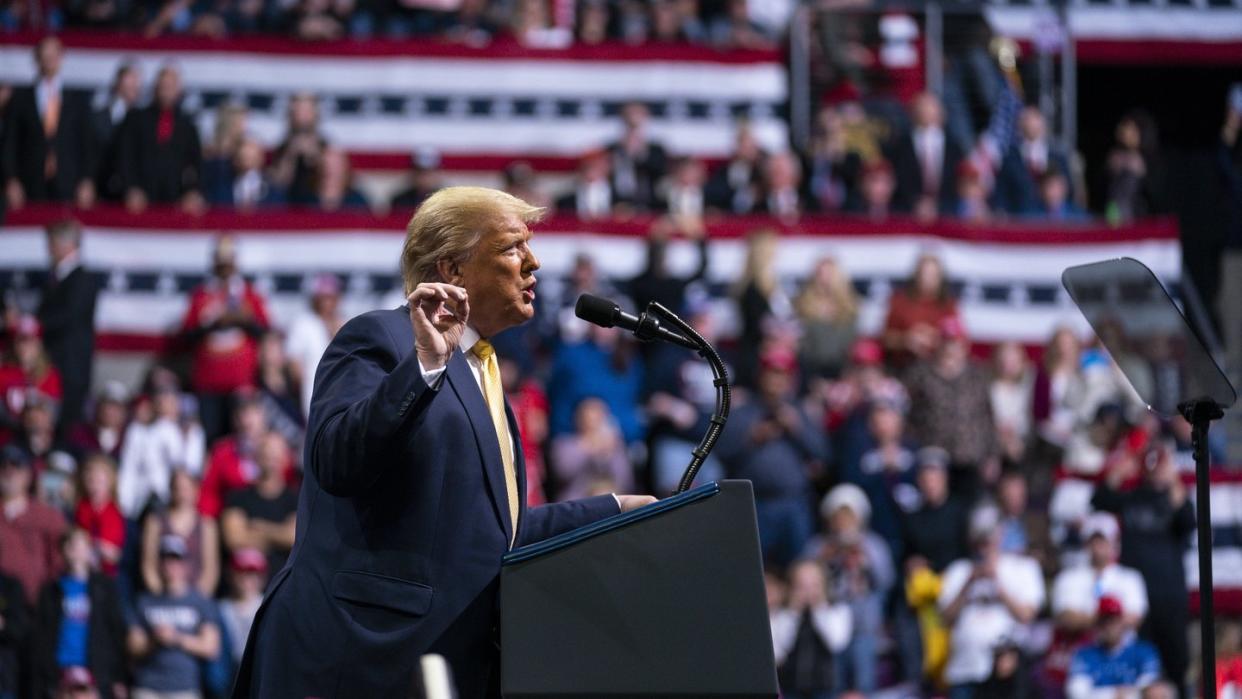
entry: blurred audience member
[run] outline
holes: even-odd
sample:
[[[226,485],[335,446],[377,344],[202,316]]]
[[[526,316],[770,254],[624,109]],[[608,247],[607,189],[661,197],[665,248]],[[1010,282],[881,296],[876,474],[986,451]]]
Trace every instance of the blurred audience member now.
[[[195,477],[182,470],[175,470],[171,477],[169,502],[167,506],[154,511],[144,520],[141,560],[143,582],[147,591],[156,592],[163,590],[160,568],[160,546],[169,537],[176,537],[182,542],[183,550],[181,557],[186,568],[189,582],[203,595],[210,596],[215,592],[220,577],[220,540],[216,519],[201,515],[196,508],[200,484]]]
[[[62,566],[59,549],[60,539],[67,527],[64,517],[59,511],[30,496],[33,479],[31,456],[20,448],[10,445],[0,450],[0,505],[4,509],[0,521],[0,572],[13,577],[21,583],[29,603],[34,604],[40,587],[59,573]]]
[[[1126,618],[1121,601],[1106,594],[1099,599],[1094,623],[1095,637],[1093,642],[1081,648],[1074,654],[1066,687],[1067,699],[1090,699],[1101,696],[1137,696],[1149,686],[1159,681],[1161,674],[1160,659],[1152,645],[1137,638]]]
[[[94,205],[96,193],[93,179],[97,148],[91,124],[89,95],[64,87],[61,74],[64,49],[60,38],[46,36],[34,46],[34,60],[38,73],[35,84],[15,90],[6,109],[0,153],[0,173],[6,174],[5,191],[8,207],[14,210],[22,208],[29,201],[73,202],[84,209]]]
[[[718,47],[727,48],[764,50],[772,48],[772,39],[768,36],[763,27],[751,18],[749,4],[744,0],[726,0],[723,11],[708,28],[711,42]]]
[[[207,186],[210,204],[217,205],[248,211],[285,202],[284,194],[264,169],[265,156],[262,145],[253,138],[246,136],[238,143],[216,179],[208,179]]]
[[[991,412],[1003,456],[1016,464],[1022,460],[1031,431],[1031,412],[1034,374],[1030,369],[1030,361],[1023,346],[1015,341],[1007,341],[999,344],[994,348],[992,356],[992,377],[989,387]]]
[[[441,161],[439,152],[431,148],[418,148],[411,157],[408,186],[392,197],[389,208],[396,210],[405,209],[417,209],[425,199],[443,186],[439,172]]]
[[[150,204],[178,203],[188,213],[202,213],[206,204],[201,193],[201,167],[202,151],[197,127],[190,115],[183,110],[181,76],[178,68],[168,63],[160,69],[156,79],[154,98],[150,105],[130,112],[120,132],[119,165],[125,187],[125,204],[131,212],[141,212]]]
[[[893,204],[896,182],[892,166],[884,159],[877,159],[867,164],[863,169],[861,187],[861,200],[856,211],[874,222],[882,222],[894,213]]]
[[[69,668],[87,668],[101,697],[124,697],[126,668],[125,647],[125,630],[120,599],[114,581],[96,570],[90,534],[74,527],[64,534],[61,546],[65,567],[63,575],[44,584],[40,591],[36,610],[32,662],[35,696],[49,696]]]
[[[799,348],[799,362],[807,381],[813,378],[835,379],[839,376],[847,361],[850,349],[857,337],[858,299],[847,272],[831,257],[824,257],[817,261],[794,303],[794,308],[801,325],[801,334]]]
[[[258,363],[259,338],[269,325],[265,299],[238,273],[236,242],[232,237],[221,237],[216,241],[213,253],[211,277],[191,293],[181,331],[194,349],[191,371],[191,386],[199,398],[201,419],[207,438],[212,440],[222,435],[226,429],[232,394],[242,388],[252,386],[256,375]]]
[[[194,588],[187,563],[187,546],[184,540],[174,535],[165,535],[159,543],[159,591],[139,595],[136,601],[135,618],[128,631],[127,647],[134,660],[134,675],[132,699],[160,699],[172,696],[198,696],[202,685],[202,661],[215,659],[220,650],[220,632],[216,622],[217,610],[208,597]]]
[[[1066,446],[1080,420],[1079,399],[1085,389],[1081,361],[1081,348],[1078,337],[1072,329],[1062,326],[1055,330],[1045,350],[1042,364],[1036,374],[1033,389],[1032,416],[1040,438],[1052,447],[1060,449]]]
[[[1114,144],[1108,155],[1106,163],[1107,181],[1107,193],[1106,216],[1112,224],[1124,223],[1158,211],[1158,183],[1155,176],[1157,146],[1155,142],[1155,129],[1148,116],[1141,112],[1133,112],[1122,117],[1116,127]]]
[[[229,495],[252,484],[261,473],[256,459],[259,447],[270,428],[262,403],[255,394],[245,394],[239,398],[233,413],[234,432],[213,443],[203,480],[198,508],[208,517],[218,517]]]
[[[1019,138],[1003,156],[997,179],[996,199],[1000,208],[1012,214],[1017,214],[1038,209],[1040,205],[1040,183],[1045,174],[1051,172],[1059,173],[1067,184],[1071,181],[1071,176],[1068,159],[1048,138],[1046,120],[1039,108],[1035,106],[1026,106],[1020,114],[1018,121]]]
[[[23,413],[30,401],[43,398],[56,400],[64,396],[60,373],[52,363],[42,343],[42,326],[33,316],[24,315],[19,317],[11,329],[11,342],[0,366],[0,395],[3,399],[0,411],[0,426],[6,426],[11,429],[20,430]]]
[[[989,203],[989,193],[981,174],[975,165],[968,161],[962,161],[957,168],[955,190],[956,194],[955,205],[952,211],[955,217],[966,222],[978,224],[991,222],[993,216]]]
[[[341,284],[337,275],[325,272],[315,276],[310,289],[310,311],[301,313],[291,324],[285,342],[285,352],[293,380],[300,387],[302,418],[306,418],[309,414],[314,378],[319,361],[331,340],[343,324],[345,319],[340,312]]]
[[[1097,487],[1091,503],[1095,508],[1116,515],[1122,525],[1120,564],[1137,569],[1144,579],[1150,609],[1139,633],[1158,648],[1165,678],[1182,688],[1190,661],[1188,643],[1189,603],[1184,563],[1188,540],[1195,527],[1194,510],[1169,451],[1161,446],[1138,453],[1125,453],[1114,459],[1104,480]],[[1137,480],[1137,485],[1131,488],[1123,487]]]
[[[502,386],[518,427],[526,472],[526,500],[529,507],[541,505],[548,501],[545,486],[546,471],[543,457],[549,433],[549,406],[547,396],[539,382],[523,375],[519,364],[512,359],[501,358],[499,362]]]
[[[616,203],[627,205],[642,212],[656,208],[656,185],[667,175],[668,159],[663,145],[651,139],[648,129],[649,111],[644,103],[635,101],[626,104],[621,108],[622,131],[621,138],[608,146],[611,173],[610,182]]]
[[[1048,529],[1045,521],[1033,521],[1037,515],[1029,511],[1028,483],[1025,473],[1017,468],[1008,468],[1001,471],[995,486],[995,503],[999,516],[997,524],[1001,536],[1000,544],[1002,552],[1029,555],[1043,564],[1042,555],[1045,542],[1032,532]]]
[[[64,220],[46,226],[46,237],[51,267],[43,288],[38,311],[38,319],[42,329],[42,342],[49,358],[58,371],[62,382],[63,395],[60,414],[59,433],[66,436],[70,428],[81,420],[91,381],[95,342],[94,316],[99,285],[82,263],[80,257],[82,230],[76,221]]]
[[[120,201],[124,195],[124,186],[119,169],[120,128],[130,113],[137,109],[142,90],[142,76],[140,67],[136,62],[126,61],[118,66],[105,103],[91,115],[95,142],[100,151],[96,174],[97,190],[100,197],[112,201]],[[113,0],[87,0],[93,3],[115,7],[119,4]]]
[[[300,441],[304,419],[302,414],[300,389],[294,379],[284,350],[285,340],[280,331],[268,330],[260,340],[258,371],[256,377],[257,397],[263,404],[268,423],[272,430],[282,435],[292,443]]]
[[[1038,208],[1033,212],[1035,216],[1052,222],[1065,223],[1084,222],[1088,220],[1087,214],[1068,198],[1069,192],[1069,184],[1061,173],[1054,171],[1048,171],[1039,179],[1039,201]]]
[[[642,271],[621,286],[637,308],[644,309],[652,302],[657,302],[675,313],[684,312],[688,287],[705,278],[709,263],[709,249],[705,229],[700,225],[664,218],[654,223],[648,234],[646,263]],[[697,254],[696,265],[688,276],[679,276],[673,273],[668,264],[668,247],[679,233],[695,246]]]
[[[701,220],[705,209],[705,199],[706,169],[702,161],[691,157],[684,157],[674,160],[669,178],[666,180],[659,198],[661,204],[660,208],[672,216],[680,219]]]
[[[827,212],[837,212],[857,209],[857,190],[862,169],[862,161],[857,152],[851,148],[843,119],[835,108],[825,107],[819,111],[811,144],[807,168],[807,180],[812,209]]]
[[[563,434],[553,439],[550,451],[550,463],[560,488],[557,499],[561,501],[576,499],[604,492],[627,492],[634,489],[634,478],[624,443],[606,404],[598,398],[584,398],[574,410],[575,431],[571,434]]]
[[[955,317],[947,317],[939,323],[940,345],[931,358],[912,367],[908,373],[906,384],[910,397],[909,427],[911,436],[919,443],[943,447],[950,454],[953,490],[968,498],[977,497],[983,484],[992,484],[996,479],[1000,453],[992,418],[987,377],[970,357],[969,342],[960,321]]]
[[[369,211],[369,204],[364,196],[354,185],[353,172],[348,154],[343,150],[330,145],[321,152],[315,174],[313,188],[311,195],[303,199],[290,199],[291,203],[314,206],[323,211],[354,210]]]
[[[116,503],[116,464],[109,456],[96,453],[87,456],[81,464],[82,496],[78,501],[74,518],[76,525],[89,536],[92,558],[98,570],[111,577],[116,577],[125,541],[126,525],[121,512]]]
[[[220,519],[220,529],[226,548],[230,551],[253,549],[260,551],[267,557],[269,570],[278,571],[283,568],[293,544],[296,526],[297,492],[287,485],[285,474],[290,458],[289,447],[284,438],[274,433],[269,433],[260,440],[256,456],[259,475],[252,485],[229,494]]]
[[[974,557],[955,561],[944,573],[939,604],[946,625],[950,627],[950,653],[944,676],[950,688],[948,696],[957,699],[972,699],[980,684],[990,677],[993,667],[993,650],[999,643],[1020,633],[1022,628],[1034,620],[1044,602],[1044,580],[1038,564],[1031,558],[1001,552],[999,532],[995,530],[996,512],[986,507],[973,513],[970,529]]]
[[[988,679],[983,682],[975,693],[975,699],[1028,699],[1035,696],[1027,667],[1025,665],[1021,647],[1011,639],[1006,639],[993,649],[992,670]]]
[[[743,214],[753,212],[761,197],[759,185],[762,165],[766,156],[759,143],[750,124],[742,120],[737,126],[734,149],[729,159],[715,170],[704,187],[708,206],[728,213]]]
[[[839,687],[836,680],[838,674],[837,667],[841,662],[853,633],[851,612],[848,606],[831,599],[824,566],[816,560],[802,560],[791,566],[788,602],[772,608],[772,591],[768,592],[771,629],[782,696],[788,699],[827,699],[834,696]]]
[[[883,341],[889,361],[899,369],[905,368],[913,359],[929,359],[940,345],[940,326],[945,319],[957,317],[958,311],[941,260],[933,254],[924,252],[916,261],[913,272],[903,288],[894,291],[890,297],[883,333]]]
[[[555,205],[556,211],[572,213],[578,218],[585,220],[607,218],[611,216],[616,201],[612,186],[609,180],[609,161],[605,153],[589,153],[581,158],[573,189],[557,198]]]
[[[753,400],[734,404],[730,428],[722,435],[719,451],[730,477],[752,480],[754,489],[760,536],[765,560],[778,565],[788,565],[803,551],[811,535],[814,524],[808,495],[811,491],[809,475],[821,467],[827,456],[827,440],[796,401],[797,369],[793,353],[777,350],[762,356]]]
[[[896,579],[891,552],[882,538],[869,528],[871,508],[864,492],[857,486],[849,483],[836,486],[825,497],[820,508],[825,534],[809,543],[805,553],[826,565],[833,590],[833,599],[849,606],[854,624],[849,648],[836,662],[836,687],[841,690],[850,689],[869,695],[878,687],[877,656],[884,629],[884,607],[887,596]]]
[[[31,635],[35,630],[35,624],[21,582],[10,576],[0,572],[0,696],[14,698],[23,696],[23,689],[32,683],[29,652]]]
[[[590,46],[602,44],[610,38],[609,33],[611,21],[609,4],[607,0],[585,0],[579,4],[575,16],[576,23],[575,32],[575,43]]]
[[[123,383],[114,380],[106,383],[93,402],[93,414],[89,422],[78,423],[70,433],[68,445],[79,459],[89,453],[96,452],[108,455],[119,463],[123,449],[128,423],[128,406],[129,394]]]
[[[792,315],[792,305],[780,285],[779,277],[775,267],[778,241],[777,235],[768,229],[749,233],[746,242],[746,256],[742,272],[734,284],[733,290],[741,326],[738,338],[735,384],[752,388],[755,384],[760,353],[765,350],[765,338],[770,334],[771,322],[788,320]]]
[[[592,326],[586,339],[577,343],[563,345],[555,354],[548,384],[551,430],[553,436],[575,432],[575,411],[582,400],[591,397],[600,398],[616,421],[626,445],[635,443],[643,439],[644,429],[639,411],[639,399],[642,386],[643,366],[633,342],[620,336],[618,329]]]
[[[229,596],[219,602],[223,641],[230,653],[231,661],[235,664],[240,663],[252,624],[262,601],[263,594],[268,578],[267,556],[255,549],[245,548],[234,551],[230,561],[230,583]]]
[[[183,398],[174,384],[156,386],[153,397],[140,399],[135,408],[133,420],[126,431],[117,480],[117,499],[122,512],[129,520],[137,520],[149,505],[165,505],[169,500],[169,484],[173,471],[185,470],[197,477],[202,475],[206,441],[203,429],[191,415],[183,414]]]
[[[954,187],[963,152],[944,126],[944,108],[939,98],[932,93],[923,93],[916,97],[911,106],[911,129],[893,144],[890,157],[895,171],[896,181],[894,208],[903,213],[912,213],[922,219],[935,218],[937,214],[952,211],[955,194]]]
[[[501,174],[504,191],[531,204],[542,207],[548,207],[551,203],[547,195],[539,189],[535,170],[528,161],[520,160],[509,163],[503,170]]]
[[[787,150],[770,154],[764,161],[761,177],[763,196],[757,203],[755,211],[759,213],[765,213],[786,222],[796,221],[807,208],[802,195],[802,177],[801,166],[797,158]]]
[[[919,450],[916,455],[917,468],[916,481],[919,498],[904,517],[905,546],[907,573],[922,568],[928,568],[937,573],[943,572],[953,561],[964,558],[969,554],[968,537],[968,511],[961,499],[950,491],[948,478],[949,454],[939,447],[929,446]]]
[[[216,110],[212,138],[204,147],[203,178],[208,182],[209,198],[216,185],[212,180],[231,180],[232,165],[239,146],[247,136],[249,115],[248,108],[240,102],[230,101],[219,106]]]
[[[858,484],[867,495],[873,513],[869,521],[873,530],[885,540],[896,561],[904,559],[903,511],[917,506],[919,498],[916,482],[917,472],[916,457],[904,436],[905,427],[904,414],[906,407],[902,401],[888,399],[871,401],[869,405],[868,430],[872,446],[863,453],[855,469],[841,463],[841,479]]]
[[[313,200],[315,193],[315,174],[318,170],[321,157],[328,146],[327,140],[320,131],[318,102],[313,94],[301,92],[291,96],[288,107],[287,128],[285,138],[273,153],[271,167],[273,182],[286,192],[288,200],[299,202]]]

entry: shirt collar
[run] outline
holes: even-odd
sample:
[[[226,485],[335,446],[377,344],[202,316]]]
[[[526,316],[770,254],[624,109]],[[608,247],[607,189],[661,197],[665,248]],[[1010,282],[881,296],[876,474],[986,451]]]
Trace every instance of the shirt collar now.
[[[471,351],[473,347],[478,341],[482,339],[481,335],[471,325],[467,325],[464,330],[459,342],[459,346],[463,353],[469,356],[473,355]]]

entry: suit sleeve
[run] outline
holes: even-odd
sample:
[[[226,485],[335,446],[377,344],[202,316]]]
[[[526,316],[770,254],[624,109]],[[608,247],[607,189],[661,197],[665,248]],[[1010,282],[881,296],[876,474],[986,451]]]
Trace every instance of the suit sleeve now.
[[[382,473],[389,462],[385,457],[391,443],[406,431],[405,426],[419,417],[436,391],[423,381],[417,355],[412,351],[400,362],[395,341],[375,316],[365,315],[354,319],[343,327],[324,354],[317,372],[310,419],[312,440],[309,467],[323,489],[337,496],[350,496],[366,490]]]
[[[540,541],[619,513],[617,501],[613,495],[602,495],[584,499],[538,506],[527,510],[524,521],[520,521],[519,534],[516,545],[524,545]]]

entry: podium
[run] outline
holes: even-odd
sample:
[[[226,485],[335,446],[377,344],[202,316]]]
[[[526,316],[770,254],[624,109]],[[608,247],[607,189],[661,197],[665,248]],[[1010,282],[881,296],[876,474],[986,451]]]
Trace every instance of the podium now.
[[[503,561],[500,593],[502,692],[508,699],[665,697],[670,699],[743,698],[776,698],[778,691],[751,482],[728,480],[704,485],[647,506],[510,552]]]

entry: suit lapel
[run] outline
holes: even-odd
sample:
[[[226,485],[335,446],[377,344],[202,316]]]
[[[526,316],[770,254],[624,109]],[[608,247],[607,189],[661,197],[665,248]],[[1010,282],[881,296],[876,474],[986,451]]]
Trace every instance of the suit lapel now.
[[[475,435],[475,439],[483,465],[486,479],[493,506],[505,532],[506,541],[513,540],[512,524],[509,520],[509,511],[498,437],[492,423],[490,411],[462,351],[455,351],[448,364],[447,377],[465,408],[466,413]]]
[[[522,525],[525,521],[527,497],[526,467],[521,437],[515,415],[506,396],[505,407],[510,434],[514,443],[514,453],[515,457],[514,466],[518,489],[519,505],[519,533]]]

